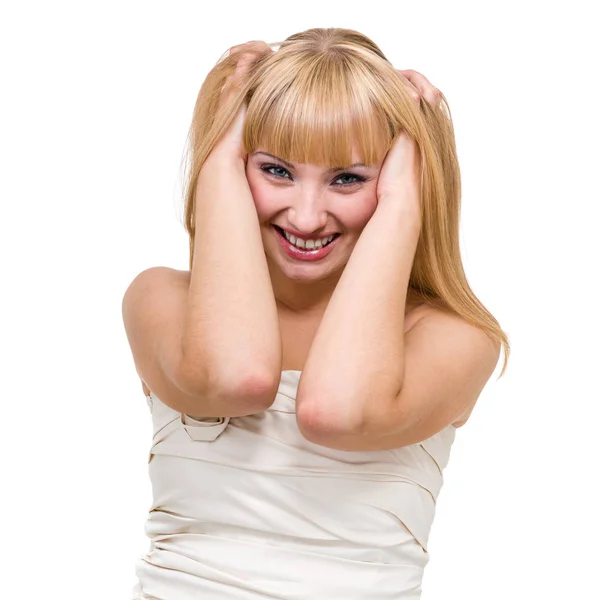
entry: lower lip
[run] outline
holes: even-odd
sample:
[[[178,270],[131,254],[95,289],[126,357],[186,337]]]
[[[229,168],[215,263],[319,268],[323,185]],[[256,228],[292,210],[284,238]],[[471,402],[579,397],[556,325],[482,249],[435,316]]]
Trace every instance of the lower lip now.
[[[274,227],[274,229],[280,245],[285,252],[291,257],[299,260],[308,261],[315,261],[320,260],[329,254],[341,236],[336,237],[335,239],[324,247],[319,249],[309,250],[303,250],[298,248],[292,244]]]

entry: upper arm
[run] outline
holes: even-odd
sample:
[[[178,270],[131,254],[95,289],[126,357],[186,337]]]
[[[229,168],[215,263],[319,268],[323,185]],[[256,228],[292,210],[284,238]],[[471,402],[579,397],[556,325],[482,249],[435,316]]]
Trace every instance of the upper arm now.
[[[164,267],[153,267],[137,275],[125,292],[122,303],[122,317],[137,373],[145,384],[164,404],[182,413],[205,416],[237,416],[251,414],[265,408],[257,405],[243,394],[244,387],[232,381],[230,390],[207,389],[205,382],[201,381],[202,375],[199,368],[195,374],[184,364],[182,354],[182,342],[189,286],[189,273]]]
[[[471,411],[486,383],[496,367],[501,347],[481,330],[455,315],[435,310],[424,316],[404,335],[404,382],[398,394],[392,398],[383,398],[376,393],[366,401],[362,422],[352,431],[335,430],[335,424],[324,424],[318,431],[310,430],[311,441],[337,449],[358,451],[392,449],[420,442],[436,434],[446,427],[457,422]]]

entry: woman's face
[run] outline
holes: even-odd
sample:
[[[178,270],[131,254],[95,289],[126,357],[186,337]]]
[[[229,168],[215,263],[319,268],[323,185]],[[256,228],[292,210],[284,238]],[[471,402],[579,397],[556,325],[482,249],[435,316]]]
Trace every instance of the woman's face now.
[[[377,207],[376,186],[381,165],[371,166],[357,166],[331,171],[327,168],[311,164],[288,163],[259,149],[248,156],[246,174],[259,218],[263,243],[268,262],[275,265],[288,278],[300,281],[320,280],[343,270],[362,231]],[[309,253],[293,250],[275,226],[309,239],[318,240],[329,234],[338,234],[326,255],[309,261]],[[354,153],[353,163],[360,162]]]

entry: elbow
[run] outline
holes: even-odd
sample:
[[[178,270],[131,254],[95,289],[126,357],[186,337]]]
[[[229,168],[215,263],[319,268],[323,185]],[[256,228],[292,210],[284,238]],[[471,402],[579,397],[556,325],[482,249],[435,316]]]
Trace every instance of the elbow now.
[[[204,414],[209,405],[211,414],[206,416],[234,416],[244,416],[265,410],[272,405],[276,397],[279,385],[279,379],[271,375],[264,373],[262,369],[256,369],[242,374],[239,369],[232,365],[229,369],[219,372],[214,369],[205,372],[203,377],[198,377],[197,368],[193,377],[189,376],[190,369],[183,370],[189,375],[181,378],[187,382],[187,391],[191,396],[202,399],[203,407],[196,407],[191,414]]]
[[[238,379],[232,392],[234,395],[237,394],[242,397],[246,398],[256,412],[268,409],[274,402],[279,388],[280,378],[270,373],[263,373],[259,370],[255,370],[245,377]]]
[[[239,369],[233,368],[219,377],[214,383],[214,389],[223,390],[224,396],[231,399],[232,403],[241,403],[242,407],[249,411],[247,414],[252,414],[269,408],[275,400],[279,388],[280,378],[262,368],[255,368],[241,374]]]
[[[299,431],[306,440],[317,445],[339,450],[351,450],[352,444],[348,442],[355,438],[361,431],[360,421],[352,417],[347,410],[324,411],[319,405],[311,407],[297,402],[296,419]]]

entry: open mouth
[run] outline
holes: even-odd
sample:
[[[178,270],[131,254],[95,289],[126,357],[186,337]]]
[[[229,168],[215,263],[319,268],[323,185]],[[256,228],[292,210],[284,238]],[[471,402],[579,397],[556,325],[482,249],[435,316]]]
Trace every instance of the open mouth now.
[[[314,248],[310,249],[306,248],[301,248],[292,243],[287,239],[283,229],[275,225],[273,226],[284,240],[296,248],[301,251],[308,252],[319,250],[328,246],[334,242],[342,234],[338,233],[334,234],[331,240],[318,248]]]
[[[272,225],[277,232],[278,241],[280,246],[289,257],[295,260],[312,262],[321,260],[331,253],[341,235],[340,233],[333,234],[331,240],[324,245],[311,248],[300,248],[287,239],[284,232],[279,226]]]

